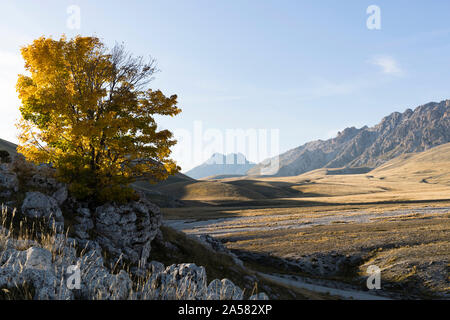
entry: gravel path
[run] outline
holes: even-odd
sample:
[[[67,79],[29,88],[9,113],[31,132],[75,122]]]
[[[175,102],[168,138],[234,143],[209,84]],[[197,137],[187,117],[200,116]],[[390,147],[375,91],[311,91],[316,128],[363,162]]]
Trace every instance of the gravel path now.
[[[344,299],[365,300],[391,300],[391,299],[374,294],[368,293],[366,292],[348,289],[342,289],[320,285],[315,284],[311,283],[305,281],[279,275],[272,275],[261,273],[257,273],[262,277],[268,280],[284,286],[307,290],[317,292],[334,296]]]

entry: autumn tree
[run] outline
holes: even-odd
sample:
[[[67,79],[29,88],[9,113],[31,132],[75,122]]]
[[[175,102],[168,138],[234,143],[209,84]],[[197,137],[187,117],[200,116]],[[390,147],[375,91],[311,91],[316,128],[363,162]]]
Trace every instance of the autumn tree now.
[[[20,50],[25,61],[26,75],[19,75],[17,89],[21,103],[21,118],[18,124],[20,130],[18,151],[34,163],[50,163],[56,170],[57,177],[68,184],[71,192],[77,197],[102,201],[129,199],[134,194],[129,184],[137,179],[162,180],[180,169],[170,157],[171,148],[176,142],[169,130],[159,130],[154,115],[174,116],[181,111],[177,106],[177,95],[167,97],[160,91],[148,87],[156,71],[155,60],[146,61],[141,57],[134,57],[125,51],[122,44],[109,49],[96,37],[76,37],[68,40],[64,36],[58,40],[42,37]]]

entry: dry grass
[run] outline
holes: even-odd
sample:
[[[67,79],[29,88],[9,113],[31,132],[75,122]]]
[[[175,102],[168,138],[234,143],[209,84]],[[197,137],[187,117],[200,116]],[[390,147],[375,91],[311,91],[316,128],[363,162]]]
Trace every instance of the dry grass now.
[[[445,214],[427,218],[410,216],[403,219],[380,219],[376,222],[360,224],[335,224],[306,228],[299,230],[284,230],[237,232],[223,236],[228,248],[238,253],[252,253],[285,259],[293,263],[311,259],[316,256],[329,257],[333,255],[357,257],[358,264],[351,266],[350,277],[346,276],[338,279],[353,282],[356,273],[363,274],[369,265],[374,264],[382,268],[382,281],[390,284],[393,290],[405,290],[405,286],[409,285],[414,289],[416,294],[424,296],[440,293],[448,293],[448,261],[450,261],[450,214]],[[270,264],[268,260],[259,265],[252,260],[252,267],[268,272],[267,267],[263,264]],[[280,272],[274,264],[271,272]],[[330,268],[334,267],[333,260],[330,260]],[[318,276],[310,272],[309,276]],[[336,279],[333,274],[329,279]]]
[[[147,187],[183,200],[190,206],[214,205],[219,206],[252,206],[271,207],[316,204],[347,204],[372,203],[450,200],[450,144],[446,144],[421,153],[404,155],[390,161],[378,168],[369,172],[364,170],[319,169],[295,177],[238,177],[218,179],[207,181],[195,181],[186,179],[176,178],[157,185]]]

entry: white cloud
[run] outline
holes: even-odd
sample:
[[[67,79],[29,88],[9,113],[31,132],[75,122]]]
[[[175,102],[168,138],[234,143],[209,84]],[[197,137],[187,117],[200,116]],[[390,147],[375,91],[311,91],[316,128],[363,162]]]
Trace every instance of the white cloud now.
[[[370,63],[377,66],[381,68],[382,73],[392,75],[402,75],[403,71],[396,60],[393,57],[389,56],[376,56],[376,57],[371,58]]]

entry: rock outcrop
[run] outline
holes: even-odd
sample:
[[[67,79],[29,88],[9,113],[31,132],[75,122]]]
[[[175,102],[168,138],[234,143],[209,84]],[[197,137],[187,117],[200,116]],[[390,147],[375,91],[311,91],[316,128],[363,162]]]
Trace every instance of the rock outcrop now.
[[[182,264],[178,265],[172,265],[159,272],[154,272],[145,286],[142,294],[144,299],[171,300],[201,300],[205,299],[207,292],[207,286],[206,273],[204,267],[199,267],[194,264]]]
[[[12,196],[15,191],[16,193],[19,189],[19,182],[16,173],[12,172],[10,169],[10,165],[8,164],[0,164],[0,197],[7,198]]]
[[[95,225],[94,230],[96,234],[96,239],[102,248],[106,249],[112,256],[116,260],[122,259],[131,264],[145,266],[150,255],[151,247],[151,242],[155,237],[161,225],[162,217],[159,208],[141,197],[140,201],[134,201],[127,204],[121,205],[110,203],[106,204],[95,209],[94,218]]]
[[[26,250],[20,250],[17,246],[19,242],[11,241],[0,257],[0,289],[9,291],[21,286],[29,288],[28,292],[34,292],[33,299],[40,300],[71,300],[75,299],[90,300],[126,300],[130,299],[149,300],[243,300],[243,291],[228,279],[214,280],[208,285],[205,269],[194,264],[175,264],[167,267],[156,261],[149,262],[149,277],[140,285],[133,282],[129,274],[123,270],[114,275],[105,265],[100,246],[94,240],[87,243],[83,254],[78,256],[75,248],[77,244],[76,239],[66,238],[62,235],[57,235],[51,247],[47,249],[32,241],[25,244],[34,245]],[[70,277],[77,271],[79,275],[79,288]],[[263,294],[251,296],[251,299],[266,300],[267,296]],[[74,287],[69,286],[74,283]]]
[[[159,233],[162,220],[161,210],[142,195],[138,201],[132,201],[125,204],[109,203],[96,207],[91,204],[77,201],[69,195],[66,186],[56,181],[52,175],[52,169],[46,166],[34,167],[27,164],[27,173],[20,178],[13,170],[13,165],[0,165],[0,192],[7,197],[14,193],[22,193],[11,202],[20,210],[14,219],[32,220],[35,240],[14,238],[13,233],[4,227],[4,221],[0,221],[0,295],[18,290],[27,296],[11,298],[28,298],[40,300],[67,300],[78,299],[89,300],[162,299],[166,300],[181,299],[243,299],[243,291],[229,280],[213,280],[208,287],[205,269],[192,263],[176,264],[166,267],[161,262],[151,261],[151,243]],[[226,252],[226,248],[209,238],[204,241],[215,250]],[[0,218],[4,219],[12,210],[5,207]],[[78,286],[72,275],[79,275]],[[44,223],[35,225],[35,221]],[[25,223],[22,227],[30,227]],[[34,230],[35,226],[42,229]],[[67,232],[71,237],[67,238]]]
[[[233,284],[230,280],[226,279],[219,280],[215,278],[209,285],[207,289],[207,296],[209,300],[243,300],[243,291],[238,287]]]
[[[25,198],[21,207],[21,211],[24,216],[31,218],[40,218],[49,223],[51,228],[55,227],[58,232],[64,232],[64,220],[61,209],[59,208],[58,203],[55,199],[42,193],[38,192],[26,192]]]

